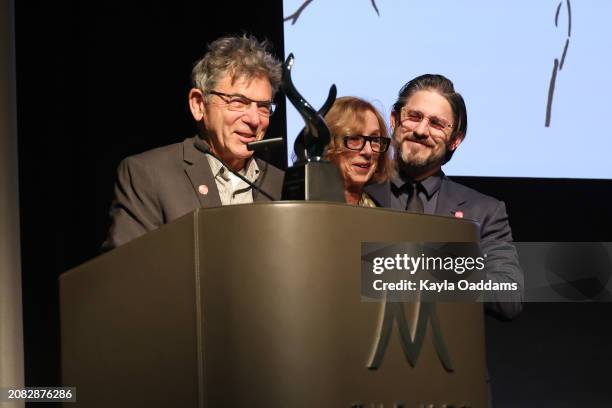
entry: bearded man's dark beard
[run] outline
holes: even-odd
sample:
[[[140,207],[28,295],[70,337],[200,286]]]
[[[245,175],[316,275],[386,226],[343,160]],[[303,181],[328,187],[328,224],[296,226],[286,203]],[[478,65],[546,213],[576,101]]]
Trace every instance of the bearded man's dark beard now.
[[[396,151],[396,165],[399,173],[414,179],[423,174],[429,173],[433,169],[444,164],[446,153],[451,146],[447,145],[445,150],[438,156],[432,156],[425,159],[418,159],[415,157],[410,157],[402,158],[402,151]]]

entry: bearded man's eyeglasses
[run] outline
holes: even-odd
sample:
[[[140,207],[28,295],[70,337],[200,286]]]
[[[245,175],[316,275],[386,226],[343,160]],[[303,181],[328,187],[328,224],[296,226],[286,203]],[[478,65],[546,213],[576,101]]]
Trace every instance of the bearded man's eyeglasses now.
[[[225,104],[230,111],[245,112],[253,103],[256,104],[258,115],[265,117],[269,117],[275,112],[276,104],[271,101],[257,101],[240,94],[228,94],[216,91],[210,91],[209,94],[217,96],[224,101]]]
[[[423,120],[427,120],[428,122],[429,129],[439,132],[444,132],[448,128],[453,128],[453,124],[447,120],[443,118],[435,116],[426,116],[421,112],[404,108],[400,112],[400,121],[403,126],[413,129],[417,127]]]

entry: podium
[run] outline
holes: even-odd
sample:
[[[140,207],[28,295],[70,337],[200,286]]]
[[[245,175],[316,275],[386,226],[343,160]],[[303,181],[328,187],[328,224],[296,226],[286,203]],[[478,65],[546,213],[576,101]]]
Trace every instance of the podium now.
[[[275,202],[200,209],[61,275],[60,280],[62,367],[63,386],[75,386],[77,401],[69,407],[420,407],[487,407],[487,394],[483,312],[481,303],[436,303],[442,336],[453,363],[453,372],[446,370],[436,352],[430,322],[413,367],[406,358],[395,323],[381,365],[376,369],[368,369],[368,361],[376,344],[385,303],[361,300],[360,242],[441,241],[473,242],[479,239],[478,225],[466,220],[320,202]],[[409,326],[413,325],[419,304],[404,304]]]

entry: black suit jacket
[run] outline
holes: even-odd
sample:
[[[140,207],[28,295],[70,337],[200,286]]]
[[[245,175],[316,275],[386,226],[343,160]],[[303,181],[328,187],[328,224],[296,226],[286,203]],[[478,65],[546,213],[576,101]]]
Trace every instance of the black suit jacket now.
[[[524,282],[523,272],[519,264],[517,252],[512,242],[512,235],[505,204],[501,201],[455,182],[444,176],[438,193],[435,215],[454,216],[459,211],[463,213],[463,217],[477,222],[480,227],[481,248],[487,255],[487,278],[497,282],[518,283],[520,290],[511,296],[501,294],[491,303],[486,304],[487,311],[502,319],[511,319],[517,316],[522,309]],[[366,191],[378,206],[391,208],[391,191],[390,182],[366,186]]]
[[[186,138],[183,142],[158,148],[124,159],[119,165],[114,199],[110,209],[111,225],[107,238],[102,247],[103,250],[109,250],[123,244],[176,219],[200,207],[216,207],[222,205],[217,187],[205,153],[198,149],[198,144],[204,143],[199,137]],[[284,174],[282,171],[266,162],[256,158],[260,171],[256,184],[276,199],[280,199]],[[253,189],[253,201],[270,201],[267,197]],[[200,186],[206,186],[209,191],[205,194],[200,193]]]

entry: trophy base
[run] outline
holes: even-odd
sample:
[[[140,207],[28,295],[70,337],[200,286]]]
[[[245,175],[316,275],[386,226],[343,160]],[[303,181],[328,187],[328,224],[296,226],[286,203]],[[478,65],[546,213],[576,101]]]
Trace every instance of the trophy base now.
[[[282,195],[282,200],[297,200],[318,201],[345,202],[343,182],[338,168],[330,162],[314,160],[311,159],[307,162],[299,162],[286,170],[284,181]]]

